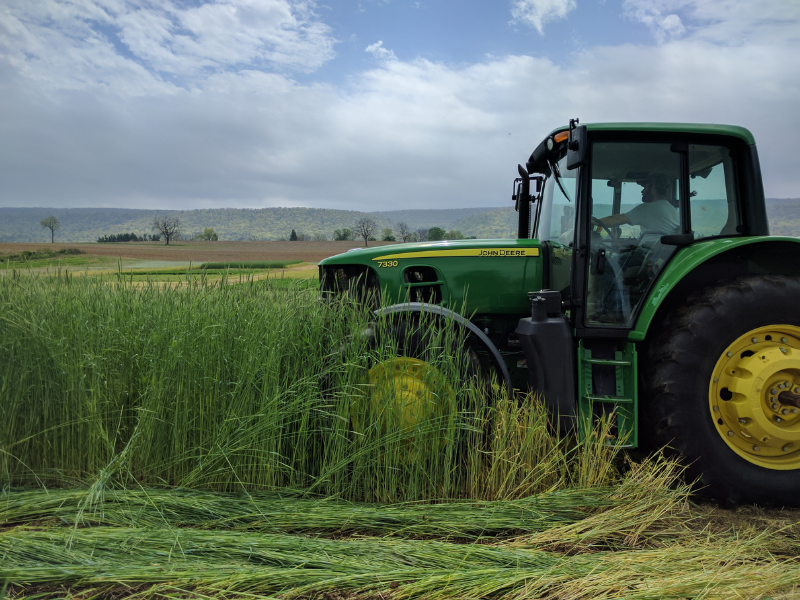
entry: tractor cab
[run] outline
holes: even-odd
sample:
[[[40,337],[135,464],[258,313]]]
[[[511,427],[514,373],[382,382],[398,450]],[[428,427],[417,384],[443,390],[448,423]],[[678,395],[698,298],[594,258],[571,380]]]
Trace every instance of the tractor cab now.
[[[632,330],[645,298],[662,271],[680,248],[704,239],[742,236],[742,215],[745,210],[740,200],[741,173],[737,173],[734,158],[748,147],[740,137],[722,137],[709,126],[694,126],[701,131],[687,135],[686,128],[628,128],[611,125],[588,127],[573,122],[570,129],[555,130],[537,147],[527,165],[527,171],[544,179],[542,193],[528,196],[534,201],[531,227],[519,235],[540,240],[545,248],[545,287],[559,292],[576,328],[589,334],[598,330]]]
[[[567,128],[556,129],[539,144],[521,172],[542,178],[541,193],[526,195],[522,185],[523,202],[518,201],[520,237],[536,238],[542,245],[543,289],[530,295],[551,306],[547,316],[522,319],[516,332],[528,357],[530,387],[541,391],[550,410],[558,415],[564,428],[587,428],[602,415],[614,415],[614,436],[638,445],[637,327],[646,329],[647,318],[641,317],[646,308],[665,296],[654,289],[668,281],[667,267],[679,257],[697,255],[690,248],[709,240],[723,240],[767,233],[763,201],[752,194],[748,205],[741,190],[753,187],[754,146],[748,143],[749,132],[740,128],[705,125],[635,124],[581,125],[574,119]],[[573,364],[577,377],[567,381],[557,375],[564,364]],[[742,225],[747,214],[751,215],[748,229]],[[559,299],[561,308],[557,315],[552,308]],[[523,213],[530,202],[532,218]],[[553,340],[563,341],[556,351]]]

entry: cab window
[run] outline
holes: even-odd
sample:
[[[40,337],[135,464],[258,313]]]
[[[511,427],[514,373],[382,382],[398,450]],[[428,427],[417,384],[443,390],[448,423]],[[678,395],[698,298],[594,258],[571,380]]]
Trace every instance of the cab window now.
[[[626,142],[594,142],[591,153],[590,198],[591,232],[589,238],[589,271],[587,284],[586,321],[589,326],[630,327],[637,308],[651,282],[660,273],[676,246],[661,244],[662,236],[680,233],[680,191],[681,155],[672,151],[670,143]]]
[[[690,202],[691,224],[695,239],[724,235],[736,235],[740,220],[737,208],[735,178],[732,159],[729,148],[721,146],[695,144],[689,146],[688,154],[690,178]]]

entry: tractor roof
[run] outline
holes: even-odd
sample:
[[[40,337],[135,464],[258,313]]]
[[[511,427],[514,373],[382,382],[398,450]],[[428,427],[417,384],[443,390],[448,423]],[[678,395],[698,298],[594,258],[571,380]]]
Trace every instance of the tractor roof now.
[[[740,138],[749,145],[755,145],[754,135],[746,128],[738,126],[718,124],[678,123],[643,122],[619,122],[617,123],[586,123],[587,130],[594,131],[662,132],[679,133],[688,133],[722,135]],[[568,129],[565,125],[554,130],[551,134]]]

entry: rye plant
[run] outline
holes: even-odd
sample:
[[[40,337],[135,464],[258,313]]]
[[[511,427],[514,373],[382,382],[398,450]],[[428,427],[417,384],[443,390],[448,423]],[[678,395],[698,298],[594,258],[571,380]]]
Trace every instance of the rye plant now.
[[[462,331],[443,326],[428,314],[410,323],[378,316],[347,296],[322,302],[317,291],[306,286],[251,280],[236,285],[199,279],[182,286],[132,285],[123,274],[106,281],[57,273],[50,276],[17,275],[0,278],[0,476],[5,484],[59,486],[75,483],[187,487],[227,492],[287,490],[354,501],[393,502],[455,498],[512,498],[559,487],[609,483],[615,476],[614,452],[595,439],[581,446],[553,435],[540,404],[533,396],[509,398],[476,365]],[[416,380],[425,392],[412,402],[402,390],[386,389],[387,376],[374,378],[379,369],[410,368],[402,357],[411,354],[424,362],[424,374]]]

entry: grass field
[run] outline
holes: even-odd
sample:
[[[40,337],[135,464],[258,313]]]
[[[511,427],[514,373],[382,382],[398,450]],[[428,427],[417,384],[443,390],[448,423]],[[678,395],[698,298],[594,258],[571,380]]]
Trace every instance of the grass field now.
[[[392,359],[398,350],[390,344],[371,346],[360,334],[370,321],[379,332],[391,325],[348,303],[321,303],[315,288],[291,278],[258,280],[243,272],[240,286],[201,278],[180,286],[130,280],[133,273],[95,277],[12,269],[0,281],[0,583],[7,598],[499,598],[800,598],[799,511],[728,510],[693,503],[673,461],[657,457],[634,461],[606,443],[602,429],[584,443],[554,436],[540,403],[532,396],[510,400],[464,374],[459,337],[423,323],[429,334],[427,360],[437,381],[446,381],[412,425],[397,412],[392,393],[372,393],[365,375],[370,366]]]

